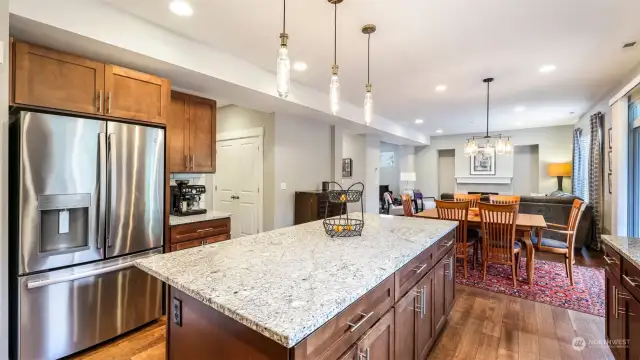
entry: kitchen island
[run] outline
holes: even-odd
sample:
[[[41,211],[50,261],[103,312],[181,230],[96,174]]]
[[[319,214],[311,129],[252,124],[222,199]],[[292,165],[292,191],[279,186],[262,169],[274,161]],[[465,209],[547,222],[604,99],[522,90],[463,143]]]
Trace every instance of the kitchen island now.
[[[150,258],[135,263],[139,268],[164,281],[170,286],[167,340],[167,358],[172,359],[295,359],[357,359],[361,356],[370,359],[407,359],[424,358],[443,327],[455,297],[455,222],[364,214],[365,226],[361,237],[331,238],[325,234],[321,221],[313,222]]]

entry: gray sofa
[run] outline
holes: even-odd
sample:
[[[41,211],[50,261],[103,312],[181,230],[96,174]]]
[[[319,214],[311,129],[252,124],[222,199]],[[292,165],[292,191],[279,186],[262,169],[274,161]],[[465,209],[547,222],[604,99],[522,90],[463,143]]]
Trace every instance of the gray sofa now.
[[[543,215],[547,222],[565,225],[568,223],[569,215],[573,201],[577,197],[569,195],[567,196],[521,196],[520,211],[522,213]],[[579,224],[574,247],[579,249],[583,247],[591,244],[595,236],[593,220],[593,208],[589,203],[585,209]],[[561,240],[567,239],[561,234],[546,231],[543,236],[546,238]],[[444,193],[439,197],[443,200],[453,200],[453,193]],[[489,195],[482,195],[481,201],[489,202]]]

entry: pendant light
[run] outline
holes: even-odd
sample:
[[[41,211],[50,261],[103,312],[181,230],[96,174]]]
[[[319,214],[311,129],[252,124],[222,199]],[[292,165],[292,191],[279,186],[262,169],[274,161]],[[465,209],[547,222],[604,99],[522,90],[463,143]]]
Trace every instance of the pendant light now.
[[[338,113],[340,105],[340,87],[338,75],[339,66],[337,64],[337,5],[343,2],[343,0],[328,0],[328,2],[334,5],[334,63],[332,67],[332,77],[331,77],[329,93],[330,97],[330,109],[332,114],[335,115]]]
[[[474,136],[468,139],[464,147],[464,156],[473,156],[477,155],[479,148],[477,140],[484,140],[485,144],[483,150],[486,153],[495,153],[500,155],[505,154],[510,155],[513,151],[513,147],[511,143],[510,137],[501,134],[490,136],[489,133],[490,83],[494,81],[494,78],[487,78],[482,81],[487,84],[487,120],[486,135],[481,137]]]
[[[288,52],[287,45],[288,35],[286,32],[286,0],[283,0],[283,30],[280,36],[281,43],[277,61],[277,92],[279,97],[283,98],[287,98],[290,90],[290,60],[288,56]]]
[[[362,27],[362,32],[368,36],[367,53],[367,83],[365,88],[366,90],[364,100],[364,115],[365,125],[369,126],[371,124],[373,116],[373,100],[371,91],[372,87],[370,80],[370,44],[371,34],[376,31],[376,26],[372,24],[367,24]]]

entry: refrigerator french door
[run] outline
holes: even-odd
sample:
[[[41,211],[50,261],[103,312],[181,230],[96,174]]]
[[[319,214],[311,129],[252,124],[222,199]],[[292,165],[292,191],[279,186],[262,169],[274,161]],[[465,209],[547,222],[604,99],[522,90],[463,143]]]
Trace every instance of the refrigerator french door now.
[[[17,357],[21,359],[54,359],[74,353],[143,324],[161,315],[161,282],[131,265],[135,259],[160,253],[163,244],[164,200],[164,162],[165,134],[163,129],[137,125],[32,112],[12,113],[10,129],[10,164],[11,168],[10,193],[17,210],[10,215],[11,231],[12,273],[17,277],[15,284],[17,339]]]

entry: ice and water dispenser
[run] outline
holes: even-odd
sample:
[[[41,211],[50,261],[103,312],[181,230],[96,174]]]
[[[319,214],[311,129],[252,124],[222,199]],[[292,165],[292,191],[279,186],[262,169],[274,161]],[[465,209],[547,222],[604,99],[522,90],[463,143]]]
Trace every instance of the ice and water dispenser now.
[[[82,194],[44,195],[38,195],[38,207],[40,218],[40,254],[45,256],[70,252],[81,251],[90,247],[89,241],[91,194]]]

